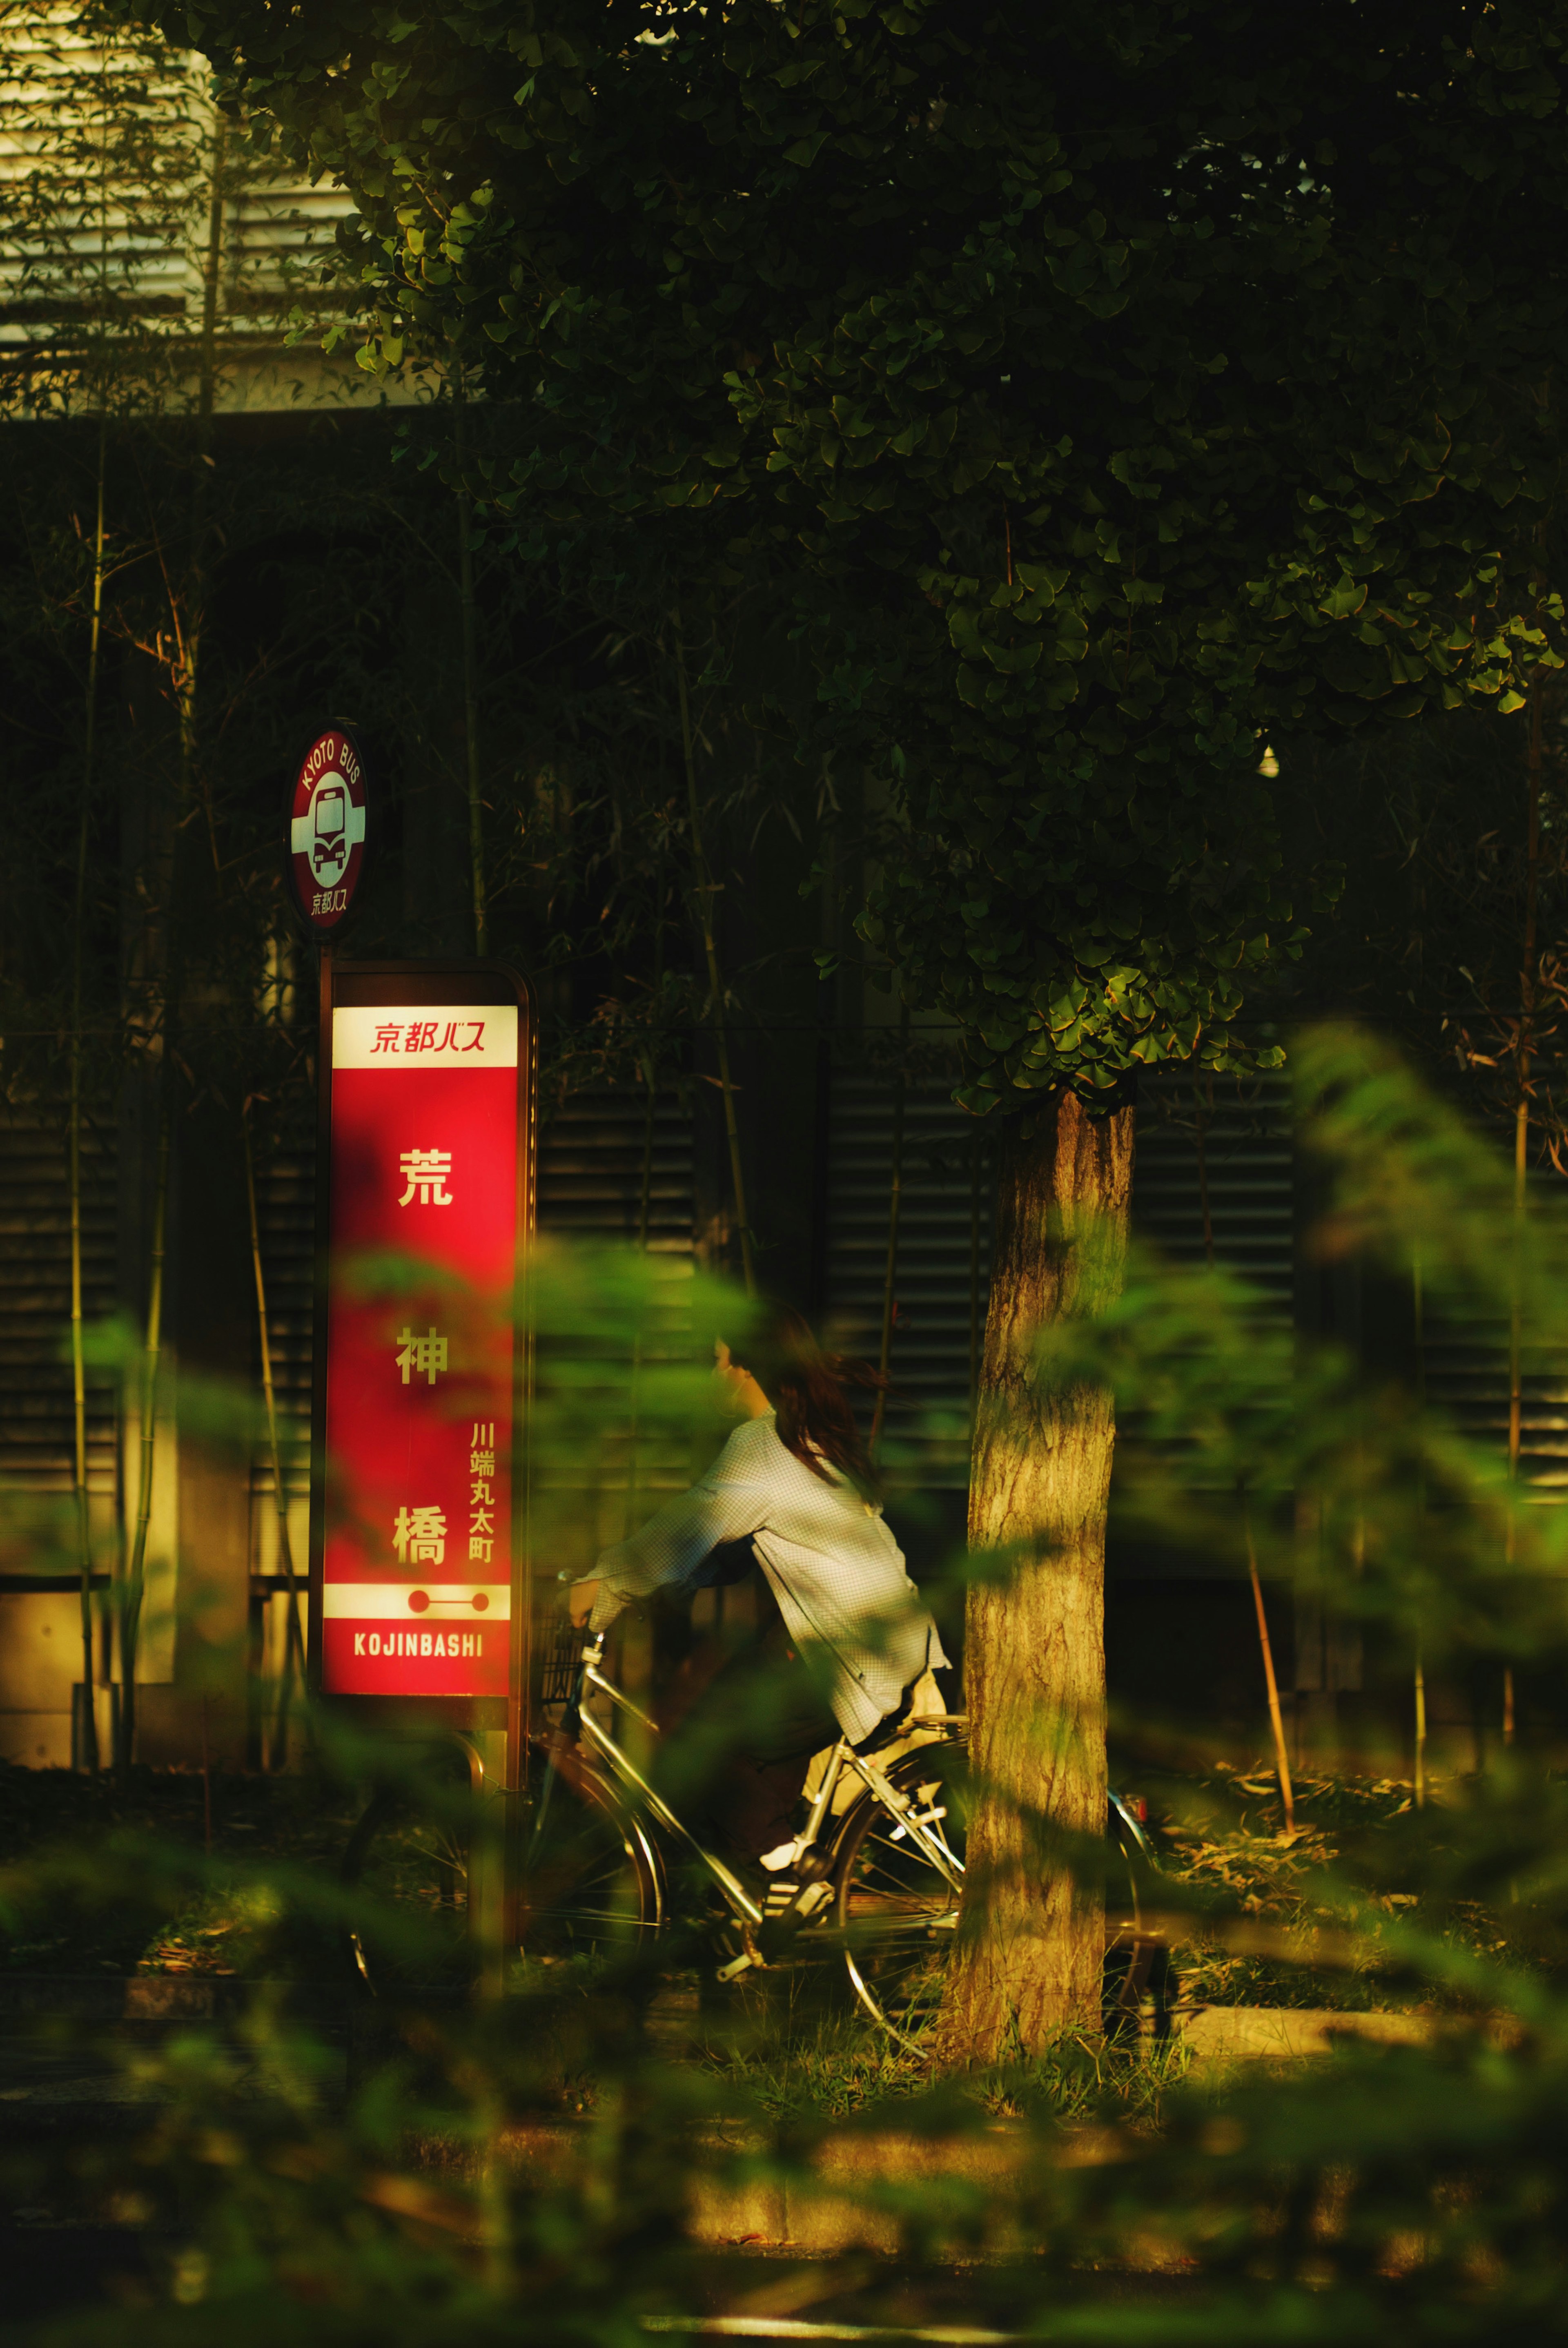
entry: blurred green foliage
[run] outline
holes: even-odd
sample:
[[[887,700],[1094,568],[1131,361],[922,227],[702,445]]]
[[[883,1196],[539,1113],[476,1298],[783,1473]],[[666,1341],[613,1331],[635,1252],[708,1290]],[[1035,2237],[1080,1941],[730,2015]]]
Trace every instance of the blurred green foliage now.
[[[349,1904],[329,1857],[353,1810],[351,1781],[396,1759],[322,1720],[317,1778],[217,1786],[213,1851],[204,1851],[200,1781],[138,1781],[123,1794],[7,1775],[0,1906],[13,1969],[75,1964],[179,1966],[222,1922],[224,1961],[242,1969],[210,2020],[143,2031],[10,2016],[4,2061],[93,2073],[81,2098],[0,2097],[0,2175],[35,2224],[118,2227],[128,2277],[113,2304],[76,2312],[47,2336],[79,2342],[515,2339],[628,2343],[712,2311],[993,2326],[1059,2341],[1476,2343],[1559,2329],[1568,2227],[1568,1805],[1549,1725],[1469,1776],[1437,1775],[1420,1807],[1397,1768],[1359,1779],[1304,1778],[1296,1836],[1286,1836],[1268,1777],[1163,1744],[1159,1722],[1120,1724],[1153,1805],[1185,1997],[1394,2008],[1416,2018],[1416,2044],[1361,2044],[1296,2065],[1216,2065],[1184,2044],[1108,2046],[1076,2034],[1033,2064],[941,2080],[789,1982],[722,2012],[690,1996],[700,1957],[672,1950],[671,1980],[638,1954],[525,1973],[517,1995],[357,1994],[341,1955]],[[1240,1565],[1245,1525],[1275,1573],[1292,1558],[1294,1495],[1315,1494],[1323,1593],[1398,1655],[1484,1655],[1555,1673],[1564,1647],[1562,1511],[1529,1502],[1395,1370],[1304,1344],[1273,1361],[1255,1295],[1226,1273],[1173,1271],[1143,1255],[1107,1323],[1050,1334],[1042,1375],[1110,1377],[1136,1437],[1122,1463],[1132,1502],[1173,1541],[1204,1540]],[[1368,1272],[1406,1279],[1418,1254],[1429,1296],[1522,1315],[1531,1347],[1563,1323],[1565,1245],[1554,1213],[1515,1226],[1511,1188],[1487,1150],[1390,1056],[1339,1030],[1306,1037],[1297,1061],[1327,1201],[1315,1244]],[[538,1479],[565,1545],[654,1498],[627,1467],[645,1438],[682,1480],[712,1436],[704,1359],[732,1303],[720,1288],[559,1250],[538,1264]]]

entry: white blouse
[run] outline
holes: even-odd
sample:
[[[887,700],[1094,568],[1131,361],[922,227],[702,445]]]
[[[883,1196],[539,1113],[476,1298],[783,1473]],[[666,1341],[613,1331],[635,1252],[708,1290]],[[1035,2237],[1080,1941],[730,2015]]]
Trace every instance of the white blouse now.
[[[601,1586],[591,1620],[594,1630],[605,1629],[628,1601],[659,1588],[690,1584],[714,1546],[751,1537],[792,1639],[824,1674],[834,1713],[845,1736],[856,1743],[872,1734],[926,1668],[948,1663],[935,1624],[907,1576],[904,1556],[876,1503],[866,1501],[832,1466],[820,1477],[784,1447],[771,1411],[736,1427],[712,1466],[691,1489],[662,1506],[633,1536],[602,1552],[597,1569]]]

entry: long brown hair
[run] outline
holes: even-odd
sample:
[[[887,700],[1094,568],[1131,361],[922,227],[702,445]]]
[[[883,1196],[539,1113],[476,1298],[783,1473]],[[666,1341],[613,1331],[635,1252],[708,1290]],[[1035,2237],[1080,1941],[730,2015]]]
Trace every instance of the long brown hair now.
[[[744,1327],[727,1341],[732,1365],[749,1370],[775,1410],[776,1432],[793,1455],[827,1481],[825,1463],[840,1470],[864,1496],[875,1496],[880,1486],[855,1416],[847,1388],[881,1389],[888,1383],[869,1363],[823,1351],[804,1315],[781,1301],[764,1298],[754,1303]]]

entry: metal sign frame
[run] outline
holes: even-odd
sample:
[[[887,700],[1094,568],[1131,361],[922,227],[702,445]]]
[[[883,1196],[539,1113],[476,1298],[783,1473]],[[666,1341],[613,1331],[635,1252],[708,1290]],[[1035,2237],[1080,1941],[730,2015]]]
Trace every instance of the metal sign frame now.
[[[309,1571],[310,1615],[306,1673],[312,1691],[321,1694],[326,1509],[326,1427],[329,1356],[332,1341],[330,1266],[333,1202],[333,1016],[335,1009],[454,1004],[515,1006],[518,1016],[516,1261],[514,1297],[511,1597],[508,1694],[505,1697],[332,1693],[322,1700],[365,1725],[409,1735],[445,1729],[494,1752],[494,1741],[504,1733],[507,1792],[519,1788],[528,1745],[532,1583],[528,1511],[529,1472],[528,1413],[531,1365],[525,1293],[527,1248],[534,1229],[537,1198],[537,1024],[531,990],[519,974],[496,962],[450,960],[343,961],[323,947],[321,970]]]

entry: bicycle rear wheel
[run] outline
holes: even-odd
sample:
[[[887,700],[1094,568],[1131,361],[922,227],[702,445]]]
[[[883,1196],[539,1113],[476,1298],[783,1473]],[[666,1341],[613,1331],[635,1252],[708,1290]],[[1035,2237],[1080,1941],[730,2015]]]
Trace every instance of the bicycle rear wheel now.
[[[958,1923],[959,1892],[881,1800],[870,1797],[850,1813],[836,1863],[835,1920],[843,1937],[845,1964],[858,2002],[889,2034],[910,2050],[925,2054],[940,2005]],[[1167,2035],[1176,1983],[1167,1951],[1143,1935],[1141,1893],[1153,1860],[1114,1797],[1107,1809],[1106,1950],[1102,2013],[1109,2036],[1137,2034],[1145,2001],[1153,2004],[1154,2035]],[[966,1851],[968,1801],[967,1751],[959,1743],[935,1743],[906,1755],[886,1772],[892,1785],[908,1799],[960,1874]]]
[[[937,2016],[958,1920],[959,1891],[880,1799],[869,1797],[850,1812],[836,1861],[834,1918],[844,1941],[844,1960],[854,1993],[867,2012],[894,2037],[917,2052]],[[967,1820],[967,1755],[958,1743],[934,1743],[902,1756],[886,1773],[890,1782],[916,1808],[961,1878]]]

